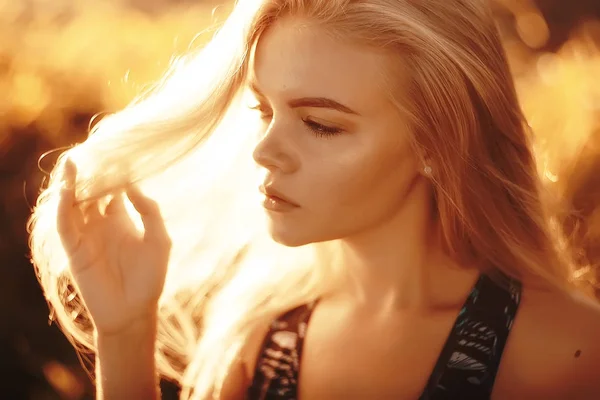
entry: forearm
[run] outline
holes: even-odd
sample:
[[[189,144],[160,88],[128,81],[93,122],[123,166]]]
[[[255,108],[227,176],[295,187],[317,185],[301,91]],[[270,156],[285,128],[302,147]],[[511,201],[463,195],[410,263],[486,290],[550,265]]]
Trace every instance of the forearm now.
[[[97,355],[96,362],[97,400],[154,400],[160,398],[160,393],[155,361],[156,319],[145,321],[139,321],[131,325],[127,332],[117,335],[106,336],[96,335]]]

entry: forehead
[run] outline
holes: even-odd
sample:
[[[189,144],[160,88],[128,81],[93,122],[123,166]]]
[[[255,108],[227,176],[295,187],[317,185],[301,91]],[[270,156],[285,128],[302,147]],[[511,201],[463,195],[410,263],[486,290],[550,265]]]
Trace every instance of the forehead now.
[[[387,55],[376,49],[336,39],[328,34],[323,28],[296,18],[286,18],[276,22],[259,39],[250,62],[250,80],[257,83],[258,87],[267,95],[292,95],[330,97],[366,112],[388,98],[384,90],[386,83],[385,75],[386,65],[389,60]]]

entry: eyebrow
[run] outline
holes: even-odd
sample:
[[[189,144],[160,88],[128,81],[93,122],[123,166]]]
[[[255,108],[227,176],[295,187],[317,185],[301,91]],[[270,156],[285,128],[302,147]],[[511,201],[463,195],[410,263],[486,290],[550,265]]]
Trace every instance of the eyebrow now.
[[[292,108],[308,107],[321,108],[326,108],[336,110],[345,113],[359,116],[360,114],[349,107],[342,104],[332,99],[323,97],[303,97],[290,100],[287,104]],[[265,98],[266,97],[257,86],[255,82],[250,82],[248,85],[253,92],[260,97]]]

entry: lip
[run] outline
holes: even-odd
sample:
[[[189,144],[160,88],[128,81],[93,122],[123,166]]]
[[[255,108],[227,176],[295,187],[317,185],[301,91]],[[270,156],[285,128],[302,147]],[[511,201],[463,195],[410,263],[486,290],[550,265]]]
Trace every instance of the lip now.
[[[280,192],[269,186],[260,185],[259,191],[266,196],[265,203],[264,202],[265,207],[271,209],[276,208],[275,212],[276,211],[281,211],[284,209],[296,208],[300,206],[288,198]]]

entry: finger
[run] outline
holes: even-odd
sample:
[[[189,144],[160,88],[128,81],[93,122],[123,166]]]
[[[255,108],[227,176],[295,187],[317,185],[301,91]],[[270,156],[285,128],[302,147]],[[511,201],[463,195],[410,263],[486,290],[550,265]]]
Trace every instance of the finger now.
[[[106,207],[105,210],[104,214],[107,215],[114,215],[123,213],[127,213],[123,199],[123,197],[121,193],[119,193],[114,195],[114,196]]]
[[[80,229],[83,224],[83,218],[81,211],[76,203],[75,189],[76,173],[77,173],[75,165],[68,159],[63,172],[63,182],[60,194],[57,211],[57,230],[64,248],[67,253],[72,253],[77,250],[81,239],[81,233]]]
[[[126,191],[127,196],[140,216],[141,217],[145,232],[144,237],[145,240],[162,242],[169,241],[169,236],[158,205],[155,201],[144,195],[136,185],[131,185]]]
[[[122,193],[119,193],[114,196],[106,207],[104,211],[104,216],[110,220],[115,226],[124,231],[135,233],[137,230],[125,206],[123,195]]]
[[[62,174],[62,178],[63,184],[67,185],[69,188],[73,188],[75,184],[77,175],[77,168],[74,162],[68,157],[64,165]]]
[[[83,209],[83,214],[85,221],[86,225],[88,223],[93,223],[102,219],[102,216],[100,212],[99,207],[98,201],[90,201],[88,205],[86,205]]]

